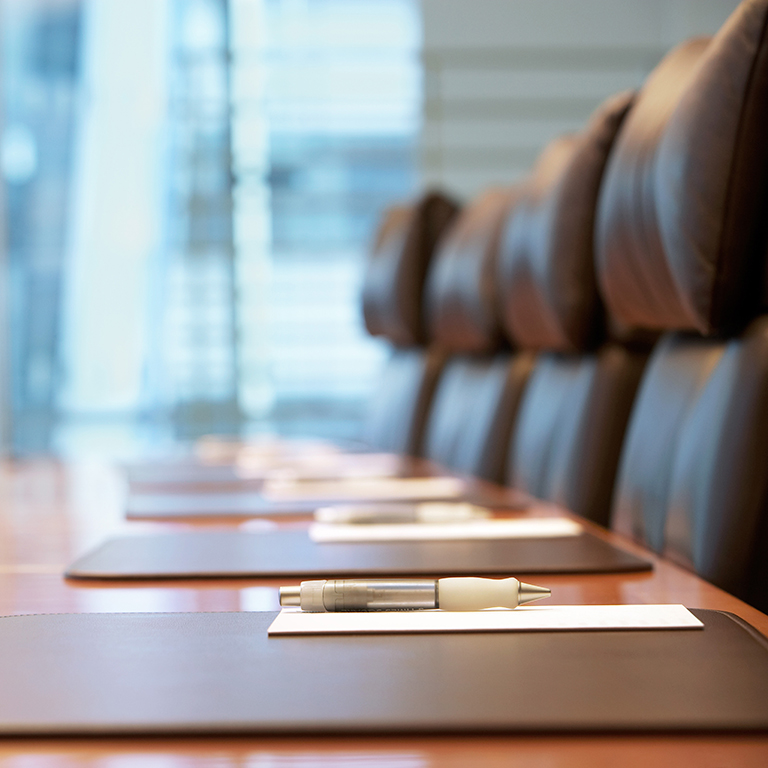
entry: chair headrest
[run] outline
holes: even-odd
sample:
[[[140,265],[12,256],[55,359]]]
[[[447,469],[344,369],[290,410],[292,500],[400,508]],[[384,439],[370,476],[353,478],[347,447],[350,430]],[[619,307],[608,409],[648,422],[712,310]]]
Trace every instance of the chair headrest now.
[[[634,92],[623,92],[604,102],[593,115],[582,132],[556,139],[545,148],[526,183],[503,231],[499,259],[499,280],[504,327],[516,345],[526,348],[570,352],[585,350],[594,344],[602,326],[602,305],[597,291],[594,261],[594,228],[599,188],[609,153],[620,126],[635,97]]]
[[[704,334],[734,332],[759,311],[762,295],[768,213],[768,0],[745,0],[711,41],[697,38],[674,49],[650,75],[619,134],[607,168],[601,192],[596,233],[599,280],[608,309],[627,326],[661,329],[692,329]]]
[[[422,344],[426,341],[423,313],[423,292],[426,273],[438,239],[457,213],[458,205],[442,193],[428,192],[412,205],[394,206],[386,211],[369,255],[363,283],[363,314],[367,330],[373,335],[382,335],[399,346],[412,346]]]
[[[501,329],[496,287],[497,255],[501,228],[518,194],[516,187],[488,189],[463,210],[441,240],[427,278],[426,301],[428,332],[431,340],[447,350],[454,352],[489,352],[506,344]]]

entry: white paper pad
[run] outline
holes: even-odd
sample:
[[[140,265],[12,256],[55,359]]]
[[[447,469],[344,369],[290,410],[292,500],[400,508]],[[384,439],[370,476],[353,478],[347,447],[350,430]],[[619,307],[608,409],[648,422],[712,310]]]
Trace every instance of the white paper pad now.
[[[234,462],[245,456],[256,458],[277,458],[300,457],[338,454],[342,450],[336,445],[323,440],[282,438],[275,435],[261,435],[244,440],[219,436],[207,436],[199,439],[195,445],[195,454],[205,461],[216,463],[227,463]]]
[[[242,479],[261,479],[287,482],[292,481],[333,480],[350,478],[355,479],[364,478],[368,479],[396,477],[402,470],[404,462],[400,455],[383,453],[359,454],[341,454],[337,453],[293,457],[255,457],[247,456],[238,460],[237,473]]]
[[[231,492],[229,493],[138,493],[130,494],[126,502],[126,510],[129,514],[142,515],[185,513],[194,514],[242,515],[265,513],[263,497],[257,492]]]
[[[407,523],[454,523],[488,519],[492,516],[492,510],[466,502],[446,500],[422,502],[385,501],[333,505],[320,507],[314,511],[315,522],[337,525],[358,524],[385,524],[389,525]]]
[[[268,635],[325,634],[373,634],[443,632],[532,631],[624,630],[701,629],[704,625],[681,604],[654,605],[525,606],[512,610],[490,610],[466,612],[422,611],[350,612],[342,613],[308,613],[296,608],[284,608],[268,629]]]
[[[496,539],[541,538],[565,537],[579,535],[583,530],[582,526],[573,520],[562,518],[539,518],[480,520],[456,523],[349,524],[315,523],[310,526],[309,535],[312,540],[326,543],[341,542],[404,541]]]
[[[284,502],[304,500],[315,500],[319,503],[341,500],[427,499],[456,498],[465,491],[466,483],[459,478],[445,477],[433,478],[407,478],[361,479],[338,481],[308,481],[304,482],[282,481],[265,481],[261,494],[266,500]]]

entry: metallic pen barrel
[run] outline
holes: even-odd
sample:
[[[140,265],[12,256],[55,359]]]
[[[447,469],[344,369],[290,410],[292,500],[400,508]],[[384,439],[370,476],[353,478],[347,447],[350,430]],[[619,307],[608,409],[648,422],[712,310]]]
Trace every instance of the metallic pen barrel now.
[[[301,587],[280,587],[280,605],[285,605],[301,606],[302,610],[314,612],[413,610],[437,608],[437,589],[435,580],[347,580],[322,580],[302,582]]]

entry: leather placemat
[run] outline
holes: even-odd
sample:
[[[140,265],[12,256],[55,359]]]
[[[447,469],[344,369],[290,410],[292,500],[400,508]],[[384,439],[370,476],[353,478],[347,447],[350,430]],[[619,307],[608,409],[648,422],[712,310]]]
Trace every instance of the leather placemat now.
[[[652,567],[650,563],[615,547],[588,533],[560,538],[454,541],[363,543],[314,543],[305,529],[260,532],[228,531],[191,531],[119,537],[109,540],[76,561],[65,573],[70,578],[108,579],[228,577],[338,577],[356,575],[436,575],[618,572],[647,570]]]
[[[258,492],[259,484],[252,481],[240,481],[243,485],[238,491],[222,484],[215,490],[188,489],[184,492],[175,491],[131,492],[126,500],[125,517],[136,520],[170,520],[233,517],[244,518],[302,514],[311,514],[320,506],[328,506],[331,502],[320,502],[316,499],[301,499],[289,501],[278,501],[266,498]],[[467,502],[496,509],[521,509],[537,503],[532,497],[513,488],[486,487],[470,484],[462,496],[448,501]],[[396,502],[408,502],[408,499],[391,499]],[[357,503],[350,500],[339,503]],[[429,499],[417,499],[424,502]]]
[[[130,519],[148,519],[167,520],[234,517],[251,518],[262,516],[277,516],[313,513],[319,506],[328,506],[331,502],[319,502],[315,499],[307,499],[287,501],[278,501],[267,499],[256,490],[220,490],[216,492],[210,490],[205,492],[152,492],[130,493],[126,499],[125,515]],[[523,508],[533,503],[531,497],[514,489],[495,489],[491,492],[484,492],[482,488],[470,487],[461,497],[448,500],[472,503],[492,508],[511,509]],[[408,502],[408,499],[392,499],[396,502]],[[362,501],[359,503],[378,503]],[[356,503],[350,501],[339,503]]]
[[[508,732],[692,732],[768,730],[768,647],[765,637],[728,614],[696,610],[705,630],[552,632],[353,636],[267,637],[267,629],[275,613],[65,614],[0,618],[0,733],[8,735],[59,735],[217,733]]]
[[[311,514],[318,506],[317,501],[295,501],[288,503],[269,501],[256,491],[228,491],[215,492],[192,492],[180,493],[166,492],[144,493],[132,493],[127,496],[125,514],[129,519],[176,519],[208,517],[241,517],[245,518],[289,514]]]

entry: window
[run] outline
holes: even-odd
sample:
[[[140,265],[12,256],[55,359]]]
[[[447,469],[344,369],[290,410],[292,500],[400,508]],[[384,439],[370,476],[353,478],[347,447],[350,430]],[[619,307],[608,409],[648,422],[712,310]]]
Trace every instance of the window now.
[[[363,330],[358,292],[364,257],[383,208],[417,190],[415,159],[421,104],[419,9],[413,0],[75,0],[69,3],[6,3],[6,122],[2,159],[10,206],[13,315],[15,441],[20,450],[44,450],[52,443],[69,447],[85,429],[102,436],[112,423],[127,435],[148,424],[152,433],[185,437],[244,429],[354,436],[368,394],[386,350]]]

